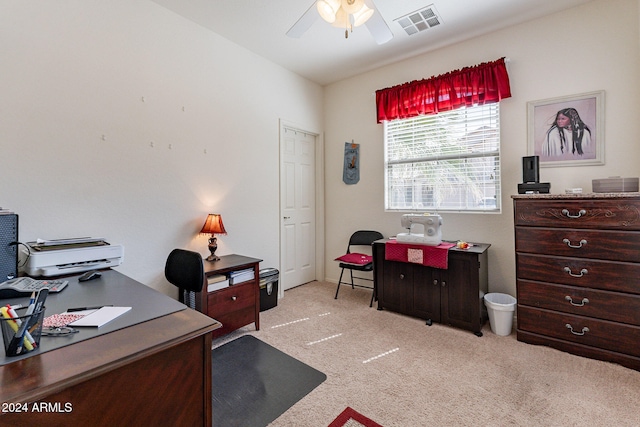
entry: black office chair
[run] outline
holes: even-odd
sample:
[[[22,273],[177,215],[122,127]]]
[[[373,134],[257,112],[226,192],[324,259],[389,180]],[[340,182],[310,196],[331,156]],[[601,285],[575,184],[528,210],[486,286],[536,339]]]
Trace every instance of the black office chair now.
[[[193,309],[197,308],[195,294],[201,291],[203,287],[205,279],[202,256],[199,253],[182,249],[174,249],[168,256],[165,266],[165,278],[179,289],[179,301]]]
[[[337,299],[341,284],[351,284],[352,290],[355,287],[359,287],[373,290],[370,306],[371,308],[375,297],[375,287],[364,286],[354,283],[354,278],[362,280],[373,281],[373,279],[361,277],[357,277],[353,275],[353,270],[360,271],[373,272],[373,262],[370,257],[366,259],[367,262],[362,264],[345,262],[340,262],[339,266],[342,270],[340,276],[335,296],[335,299]],[[352,246],[371,246],[373,242],[383,238],[382,234],[376,231],[366,230],[359,230],[351,235],[347,248],[346,255],[337,259],[343,258],[352,253]],[[342,279],[345,268],[349,270],[351,278],[351,282],[343,282]]]

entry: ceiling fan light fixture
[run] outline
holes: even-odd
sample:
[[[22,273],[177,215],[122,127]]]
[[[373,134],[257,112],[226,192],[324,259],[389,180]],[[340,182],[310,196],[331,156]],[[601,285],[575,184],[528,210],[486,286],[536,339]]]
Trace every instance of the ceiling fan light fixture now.
[[[336,19],[336,15],[340,7],[340,0],[318,0],[316,4],[317,10],[320,15],[322,19],[329,23],[333,24]]]
[[[335,16],[335,20],[332,24],[332,26],[340,28],[346,28],[350,27],[349,16],[345,10],[341,7],[337,10],[337,12]]]
[[[347,14],[354,14],[360,10],[364,5],[365,7],[364,0],[341,0],[340,3],[341,3],[341,7],[344,9]]]
[[[374,13],[374,9],[370,8],[363,4],[362,8],[355,13],[352,14],[353,18],[353,27],[357,27],[365,23]]]

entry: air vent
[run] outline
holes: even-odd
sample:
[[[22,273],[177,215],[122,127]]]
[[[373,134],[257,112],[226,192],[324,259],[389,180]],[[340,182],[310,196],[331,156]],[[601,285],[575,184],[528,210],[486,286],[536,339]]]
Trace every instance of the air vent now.
[[[432,3],[431,5],[396,19],[396,21],[408,35],[412,35],[434,27],[439,25],[443,22]]]

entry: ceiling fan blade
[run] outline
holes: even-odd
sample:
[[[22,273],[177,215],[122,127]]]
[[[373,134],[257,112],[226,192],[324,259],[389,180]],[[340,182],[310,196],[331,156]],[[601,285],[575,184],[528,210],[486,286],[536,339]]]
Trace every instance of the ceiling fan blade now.
[[[365,24],[371,33],[375,40],[378,45],[383,44],[389,41],[393,38],[393,34],[384,19],[375,5],[372,0],[365,0],[366,5],[371,8],[375,11],[371,18],[365,22]]]
[[[301,37],[313,24],[317,19],[319,15],[316,8],[316,4],[315,0],[310,7],[286,33],[286,35],[290,37],[297,38]]]

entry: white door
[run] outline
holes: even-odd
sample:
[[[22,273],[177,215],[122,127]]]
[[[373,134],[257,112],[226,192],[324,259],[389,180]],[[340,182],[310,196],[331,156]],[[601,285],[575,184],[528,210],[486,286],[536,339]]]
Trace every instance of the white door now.
[[[285,290],[315,280],[316,276],[315,232],[316,226],[315,161],[316,135],[282,125],[281,130],[280,150],[281,154],[280,184],[281,222],[280,245],[281,254],[280,289]]]

